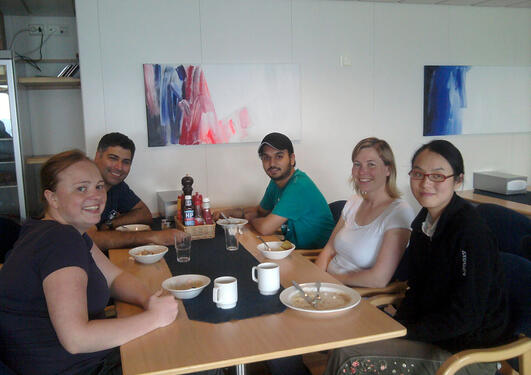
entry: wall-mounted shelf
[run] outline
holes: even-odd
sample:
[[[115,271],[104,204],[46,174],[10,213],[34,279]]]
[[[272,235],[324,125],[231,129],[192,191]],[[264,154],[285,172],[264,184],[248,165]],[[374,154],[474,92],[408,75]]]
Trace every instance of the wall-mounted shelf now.
[[[10,138],[0,138],[0,141],[11,141],[14,139]]]
[[[56,59],[44,59],[33,61],[33,62],[38,64],[39,63],[78,63],[79,61],[78,59],[74,58],[60,58]],[[28,63],[29,62],[21,59],[18,59],[17,62],[26,63]]]
[[[0,185],[0,189],[9,188],[15,188],[18,186],[15,184],[13,185]]]
[[[80,87],[80,78],[64,77],[21,77],[17,80],[19,84],[28,88],[35,89],[47,89],[76,88]]]
[[[39,164],[43,164],[53,155],[42,155],[38,156],[34,156],[26,157],[26,164],[35,165]]]

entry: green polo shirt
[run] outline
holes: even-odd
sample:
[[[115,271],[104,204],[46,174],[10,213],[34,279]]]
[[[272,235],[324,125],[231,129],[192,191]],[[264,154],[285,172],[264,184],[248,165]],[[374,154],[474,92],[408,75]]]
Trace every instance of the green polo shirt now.
[[[282,226],[282,231],[286,239],[292,242],[299,248],[308,249],[319,248],[323,248],[327,242],[335,225],[330,209],[324,197],[312,180],[303,172],[297,169],[284,187],[280,189],[273,180],[271,180],[259,205],[265,210],[270,211],[274,214],[288,219],[286,223]]]

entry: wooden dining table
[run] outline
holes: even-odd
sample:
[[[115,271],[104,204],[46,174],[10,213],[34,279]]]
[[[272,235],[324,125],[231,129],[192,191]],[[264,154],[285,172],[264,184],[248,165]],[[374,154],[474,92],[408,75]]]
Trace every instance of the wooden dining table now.
[[[360,304],[346,311],[327,313],[313,313],[287,309],[280,313],[215,324],[189,320],[183,303],[179,300],[179,313],[176,320],[169,326],[160,328],[121,346],[120,350],[124,375],[141,374],[183,374],[224,367],[235,366],[239,375],[245,373],[245,364],[399,337],[406,335],[406,329],[395,320],[363,299]],[[127,249],[114,249],[109,252],[110,259],[114,264],[138,277],[154,292],[160,289],[162,281],[172,276],[164,259],[151,265],[137,263],[129,255]],[[292,280],[302,283],[319,281],[340,284],[336,279],[299,254],[292,253],[287,258],[274,261],[280,265],[281,285],[286,288],[290,286]],[[254,230],[247,228],[240,236],[240,242],[244,248],[236,251],[249,251],[259,262],[272,261],[265,258],[257,248],[259,241]],[[140,307],[116,301],[117,317],[129,316],[140,312]],[[218,251],[228,251],[222,248]]]
[[[464,190],[462,191],[457,191],[457,194],[461,197],[471,202],[478,204],[482,204],[486,203],[495,204],[502,206],[520,213],[531,218],[531,204],[520,203],[509,200],[510,196],[506,196],[499,194],[495,197],[482,194],[474,190]],[[531,186],[528,186],[527,191],[531,193]]]

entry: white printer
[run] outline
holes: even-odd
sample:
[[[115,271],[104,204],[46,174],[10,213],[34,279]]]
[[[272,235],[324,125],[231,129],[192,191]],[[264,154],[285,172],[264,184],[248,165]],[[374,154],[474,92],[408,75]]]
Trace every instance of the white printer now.
[[[527,192],[527,176],[516,175],[495,171],[486,171],[484,172],[474,172],[473,177],[473,187],[476,189],[507,195],[524,194]]]

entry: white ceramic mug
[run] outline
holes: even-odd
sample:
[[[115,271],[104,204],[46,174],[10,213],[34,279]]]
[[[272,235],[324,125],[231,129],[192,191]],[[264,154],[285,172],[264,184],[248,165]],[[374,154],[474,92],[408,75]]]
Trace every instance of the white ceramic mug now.
[[[262,263],[257,266],[252,267],[252,277],[253,281],[257,282],[259,291],[263,295],[274,295],[279,291],[280,287],[279,265],[275,263],[271,262],[272,263]]]
[[[216,278],[214,281],[213,296],[213,302],[215,302],[217,307],[223,309],[229,309],[235,307],[237,303],[238,298],[237,285],[237,279],[231,276],[224,276]]]

